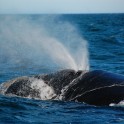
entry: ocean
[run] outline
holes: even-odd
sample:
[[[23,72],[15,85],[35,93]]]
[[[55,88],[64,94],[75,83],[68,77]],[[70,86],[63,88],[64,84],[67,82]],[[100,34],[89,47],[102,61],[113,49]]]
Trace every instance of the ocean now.
[[[87,70],[104,70],[124,75],[124,14],[66,14],[62,15],[0,15],[0,83],[2,83],[17,77],[34,75],[41,74],[46,74],[58,71],[64,69]],[[83,124],[97,123],[108,124],[124,124],[124,105],[106,106],[97,106],[89,105],[85,103],[57,101],[47,100],[41,100],[8,96],[0,95],[0,123],[3,124],[16,123],[20,124],[24,123],[31,124],[29,123],[44,124],[58,123],[65,124],[76,124],[74,123]]]

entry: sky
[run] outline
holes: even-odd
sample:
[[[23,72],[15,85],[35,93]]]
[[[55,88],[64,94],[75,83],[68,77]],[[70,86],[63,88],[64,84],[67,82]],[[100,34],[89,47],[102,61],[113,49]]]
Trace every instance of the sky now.
[[[23,14],[30,13],[34,14],[34,13],[38,14],[43,13],[47,14],[54,13],[58,14],[59,13],[124,13],[124,0],[0,0],[0,14]]]

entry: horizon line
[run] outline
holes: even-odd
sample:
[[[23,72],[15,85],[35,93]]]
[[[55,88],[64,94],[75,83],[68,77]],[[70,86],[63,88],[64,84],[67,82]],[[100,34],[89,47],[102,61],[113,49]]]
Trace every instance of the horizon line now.
[[[75,12],[65,13],[57,12],[59,13],[0,13],[0,15],[25,15],[23,14],[27,15],[28,14],[41,15],[39,14],[46,15],[44,14],[49,15],[53,15],[56,14],[54,15],[59,14],[124,14],[124,12],[93,12],[89,13],[89,12],[84,13],[80,12],[82,13],[78,12],[80,13]]]

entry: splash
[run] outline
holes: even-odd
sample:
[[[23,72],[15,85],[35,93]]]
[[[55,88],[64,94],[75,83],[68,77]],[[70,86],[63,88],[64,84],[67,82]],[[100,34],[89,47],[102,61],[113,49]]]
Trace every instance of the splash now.
[[[67,69],[68,68],[78,70],[78,69],[87,70],[89,69],[88,55],[87,44],[86,40],[83,39],[79,34],[77,30],[74,26],[67,22],[63,21],[61,21],[60,16],[56,15],[56,16],[52,15],[52,16],[47,15],[45,16],[41,15],[37,16],[33,15],[28,16],[20,15],[1,15],[0,18],[0,56],[2,59],[1,58],[0,62],[4,62],[6,61],[10,62],[17,64],[23,63],[30,64],[45,66],[50,65],[55,65],[55,66],[63,69]]]
[[[108,106],[119,107],[124,107],[124,100],[120,101],[118,104],[112,103]]]

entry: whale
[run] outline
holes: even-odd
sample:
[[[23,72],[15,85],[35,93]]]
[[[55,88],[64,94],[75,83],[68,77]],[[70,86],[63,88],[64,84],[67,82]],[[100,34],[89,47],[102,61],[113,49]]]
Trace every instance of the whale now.
[[[117,74],[110,72],[102,70],[98,70],[86,71],[80,70],[76,71],[72,69],[64,69],[66,70],[61,70],[53,73],[47,74],[41,74],[30,76],[25,76],[16,78],[0,84],[0,94],[1,94],[9,96],[14,96],[28,98],[44,100],[55,100],[68,101],[72,101],[84,103],[97,106],[107,106],[111,104],[112,103],[119,103],[119,102],[124,100],[124,76],[120,74]]]

